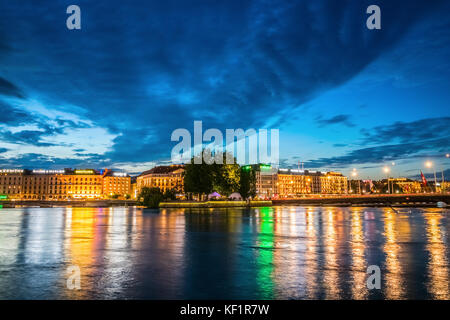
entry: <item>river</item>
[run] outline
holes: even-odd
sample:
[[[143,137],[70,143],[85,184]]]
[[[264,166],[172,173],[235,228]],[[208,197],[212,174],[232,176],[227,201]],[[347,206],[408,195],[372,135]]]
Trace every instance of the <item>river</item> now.
[[[450,210],[425,208],[401,208],[398,213],[389,208],[323,207],[286,206],[245,209],[175,209],[147,210],[132,208],[28,208],[0,209],[0,299],[450,299],[450,266],[449,262]],[[367,266],[377,265],[381,272],[381,288],[369,290],[366,284]],[[79,272],[79,289],[70,288],[69,282],[73,284],[74,266]]]

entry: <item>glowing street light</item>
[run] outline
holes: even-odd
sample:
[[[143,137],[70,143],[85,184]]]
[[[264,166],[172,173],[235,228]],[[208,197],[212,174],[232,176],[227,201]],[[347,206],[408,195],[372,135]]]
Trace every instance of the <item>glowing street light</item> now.
[[[355,169],[357,168],[353,168],[352,175],[354,177],[356,177],[358,174],[357,170]],[[359,194],[361,194],[361,189],[360,180],[358,179]]]
[[[446,158],[450,158],[450,154],[448,152],[446,155]]]
[[[387,178],[388,190],[389,195],[391,193],[390,189],[389,176],[390,168],[386,166],[383,169],[383,170],[386,174]]]
[[[435,169],[433,170],[434,174],[434,182],[435,192],[437,192],[437,182],[436,173]],[[430,161],[426,161],[425,164],[426,167],[429,168],[434,168],[433,163]]]

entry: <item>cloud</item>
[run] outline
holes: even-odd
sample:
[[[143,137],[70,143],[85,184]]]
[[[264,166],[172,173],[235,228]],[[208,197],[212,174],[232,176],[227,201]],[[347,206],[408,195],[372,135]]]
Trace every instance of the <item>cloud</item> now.
[[[333,144],[333,147],[340,147],[338,148],[342,147],[345,147],[349,145],[341,143],[340,143],[337,143]]]
[[[0,94],[3,95],[19,98],[24,98],[24,94],[22,92],[17,86],[5,79],[1,77],[0,78]]]
[[[0,101],[0,124],[15,125],[20,125],[20,124],[32,122],[33,120],[29,113],[26,112],[13,107],[7,103],[3,101]]]
[[[366,10],[371,1],[295,1],[287,3],[276,1],[228,1],[222,2],[198,1],[194,3],[175,1],[111,1],[105,4],[79,0],[83,13],[82,31],[68,31],[57,12],[65,12],[64,4],[50,1],[43,5],[31,0],[24,0],[19,3],[12,1],[0,3],[0,21],[15,32],[1,40],[6,46],[14,49],[5,53],[2,59],[6,71],[14,75],[14,79],[22,79],[23,88],[33,88],[26,96],[43,95],[61,109],[71,105],[81,106],[91,121],[115,136],[113,146],[104,156],[114,162],[144,162],[169,157],[171,148],[170,133],[177,128],[192,128],[193,120],[203,120],[205,128],[236,128],[263,127],[274,117],[273,127],[281,126],[284,120],[307,101],[348,81],[397,44],[413,25],[437,9],[442,1],[408,1],[399,5],[396,1],[379,0],[378,4],[383,8],[383,26],[389,26],[375,33],[365,28]],[[42,139],[55,134],[64,134],[74,123],[52,124],[48,119],[37,123],[39,129],[21,133],[4,133],[4,139],[17,139],[25,143],[52,143]],[[321,119],[323,125],[339,124],[353,126],[348,115],[338,115],[333,118]],[[16,86],[6,81],[1,90],[19,98]],[[13,116],[8,125],[19,117]],[[113,6],[121,10],[107,10]]]
[[[448,137],[450,140],[450,117],[443,117],[439,118],[431,118],[423,119],[411,122],[396,122],[392,124],[383,126],[378,126],[369,130],[363,128],[361,132],[365,137],[362,142],[364,144],[373,144],[397,142],[404,143],[421,141],[443,137]]]
[[[413,158],[419,156],[424,157],[430,152],[441,150],[442,152],[450,147],[448,137],[444,138],[429,140],[425,143],[421,142],[417,142],[389,145],[385,145],[363,148],[350,151],[341,156],[317,159],[308,161],[307,165],[314,168],[325,167],[331,167],[342,168],[354,164],[377,163],[381,163],[385,161],[390,161],[400,159],[404,159]]]
[[[320,117],[316,119],[316,120],[320,127],[324,127],[330,125],[338,124],[342,124],[348,126],[348,127],[352,127],[356,126],[351,122],[351,116],[349,115],[342,114],[326,119],[324,119]]]

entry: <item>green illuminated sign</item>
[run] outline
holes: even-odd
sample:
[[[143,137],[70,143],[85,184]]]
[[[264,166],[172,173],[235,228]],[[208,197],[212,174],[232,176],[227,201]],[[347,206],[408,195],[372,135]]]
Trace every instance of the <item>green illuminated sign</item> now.
[[[8,196],[6,195],[0,195],[0,200],[4,200],[8,199]]]

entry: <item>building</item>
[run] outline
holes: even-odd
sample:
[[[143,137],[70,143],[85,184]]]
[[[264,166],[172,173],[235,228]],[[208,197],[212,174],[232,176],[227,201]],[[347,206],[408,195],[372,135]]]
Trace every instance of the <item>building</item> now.
[[[0,169],[0,194],[3,198],[7,198],[14,199],[19,197],[22,192],[23,178],[24,174],[24,170],[20,169]]]
[[[184,193],[184,179],[183,175],[184,171],[184,165],[171,165],[169,166],[161,166],[155,167],[150,170],[144,172],[137,177],[136,185],[137,183],[137,194],[139,194],[143,187],[158,188],[163,192],[170,190],[174,190],[178,193]]]
[[[112,194],[118,197],[125,197],[131,193],[131,177],[125,174],[116,174],[112,171],[104,170],[97,171],[93,169],[83,169],[45,170],[37,169],[33,170],[19,169],[4,169],[0,171],[0,195],[4,195],[9,199],[38,200],[103,199],[109,198]]]
[[[444,192],[450,192],[450,182],[441,182],[441,191]]]
[[[328,172],[320,177],[320,194],[347,194],[348,188],[348,178],[337,172]]]
[[[391,187],[395,185],[399,187],[401,191],[401,193],[405,193],[409,194],[410,193],[421,193],[422,191],[422,185],[419,181],[415,181],[410,179],[404,178],[391,178],[387,180],[391,185]]]
[[[61,176],[66,172],[63,170],[46,170],[36,169],[34,170],[25,170],[23,177],[23,181],[22,192],[18,194],[18,198],[28,200],[56,200],[65,198],[65,195],[60,193],[61,187],[61,180],[57,178]]]
[[[256,165],[247,166],[255,170],[255,177],[256,183],[255,187],[257,196],[264,198],[271,198],[276,192],[276,171],[269,165],[260,164]]]
[[[121,172],[115,172],[107,171],[103,176],[103,195],[106,197],[118,197],[131,198],[132,193],[131,182],[131,177],[125,173]]]
[[[347,190],[348,182],[347,178],[340,173],[332,172],[324,173],[317,171],[294,169],[275,169],[269,165],[259,164],[248,166],[255,170],[256,182],[256,192],[258,197],[263,198],[293,198],[310,194],[346,194]]]

